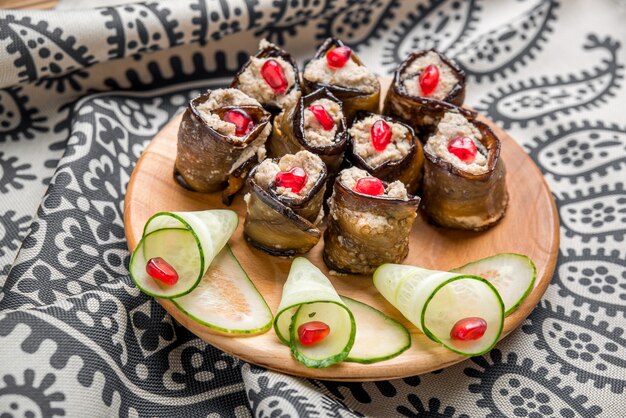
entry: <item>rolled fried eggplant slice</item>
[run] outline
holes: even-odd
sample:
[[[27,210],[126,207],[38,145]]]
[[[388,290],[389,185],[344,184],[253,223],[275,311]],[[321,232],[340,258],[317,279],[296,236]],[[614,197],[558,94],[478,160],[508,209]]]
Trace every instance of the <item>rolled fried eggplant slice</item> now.
[[[430,49],[410,54],[394,73],[394,78],[385,98],[383,113],[400,119],[411,125],[419,133],[426,134],[432,131],[445,112],[462,105],[465,97],[465,74],[453,61],[434,49]],[[474,112],[466,111],[468,116],[475,117]]]
[[[431,221],[441,226],[452,228],[470,230],[483,230],[495,224],[504,216],[508,203],[504,164],[500,156],[500,141],[487,125],[475,120],[468,119],[459,113],[447,112],[439,123],[434,134],[429,137],[424,150],[426,159],[422,193],[423,201],[423,209]]]
[[[273,255],[289,256],[308,252],[319,240],[321,233],[318,227],[324,216],[322,207],[326,181],[327,171],[323,161],[316,155],[307,151],[301,151],[295,154],[288,154],[279,159],[267,159],[253,169],[248,180],[250,191],[244,198],[247,204],[247,215],[244,226],[244,235],[252,245]]]
[[[382,263],[399,263],[406,258],[409,248],[409,234],[417,214],[420,198],[407,193],[406,189],[400,181],[385,183],[356,167],[341,171],[334,184],[333,194],[329,200],[329,210],[328,225],[324,235],[324,246],[323,256],[325,263],[330,269],[341,272],[360,274],[372,273]]]
[[[174,172],[175,177],[182,186],[194,191],[203,192],[213,192],[227,188],[223,197],[227,200],[243,186],[243,181],[255,162],[265,158],[265,143],[271,131],[270,114],[264,110],[258,101],[235,89],[217,89],[203,94],[190,101],[183,115],[178,134],[177,153]]]
[[[326,89],[320,89],[300,99],[295,107],[277,116],[274,121],[274,128],[268,146],[269,154],[273,157],[280,157],[286,154],[292,154],[302,150],[307,150],[319,156],[324,161],[331,176],[336,174],[344,158],[344,154],[348,144],[346,123],[343,112],[341,101],[334,96]]]
[[[390,117],[367,112],[360,112],[357,116],[349,130],[349,139],[350,147],[349,158],[354,165],[367,171],[375,177],[388,182],[399,180],[404,184],[409,194],[415,194],[420,183],[424,161],[424,156],[422,146],[411,127],[397,120]]]
[[[264,39],[260,43],[258,52],[247,61],[235,76],[230,87],[238,89],[257,100],[270,112],[275,115],[286,109],[293,107],[301,96],[301,90],[298,69],[296,63],[290,54]]]
[[[328,38],[319,48],[311,61],[305,66],[303,74],[303,88],[306,94],[325,87],[343,103],[343,111],[347,121],[351,121],[358,111],[379,112],[380,83],[376,75],[367,69],[351,49],[335,38]]]

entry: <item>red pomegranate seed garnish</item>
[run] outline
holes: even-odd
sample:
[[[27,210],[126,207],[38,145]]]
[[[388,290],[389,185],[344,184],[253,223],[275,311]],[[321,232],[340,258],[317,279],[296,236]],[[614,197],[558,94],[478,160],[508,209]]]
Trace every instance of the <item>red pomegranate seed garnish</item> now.
[[[161,257],[156,257],[150,259],[146,265],[146,273],[151,277],[167,285],[173,285],[177,283],[178,279],[178,274],[174,268]]]
[[[384,186],[381,180],[377,178],[373,177],[364,177],[358,180],[354,188],[356,192],[368,195],[377,196],[384,194],[385,191]]]
[[[276,94],[284,94],[288,87],[288,83],[282,68],[278,62],[274,59],[268,59],[263,65],[261,69],[261,74],[263,78],[269,86],[273,89]]]
[[[450,333],[450,337],[454,340],[465,341],[476,340],[481,338],[487,330],[487,322],[483,318],[477,317],[469,317],[460,320],[454,324]]]
[[[302,345],[311,345],[319,342],[325,339],[329,335],[330,331],[330,327],[326,323],[319,321],[312,321],[303,324],[299,326],[297,331],[299,340]]]
[[[350,58],[352,52],[351,48],[345,46],[341,46],[333,49],[329,51],[326,55],[327,64],[329,68],[338,69],[344,67]]]
[[[331,130],[335,126],[335,122],[333,121],[332,117],[328,111],[321,105],[313,105],[308,108],[313,114],[322,126],[324,130]]]
[[[427,96],[431,95],[436,89],[439,82],[439,71],[436,65],[430,64],[423,70],[419,76],[419,83],[422,93],[422,95]]]
[[[233,109],[225,112],[223,116],[223,120],[230,123],[234,124],[236,128],[235,133],[236,136],[244,136],[248,134],[254,127],[254,123],[252,119],[249,114],[245,111],[241,109]]]
[[[447,149],[451,153],[456,156],[462,161],[466,163],[472,163],[476,157],[477,151],[476,145],[472,139],[462,136],[458,136],[453,138],[449,141]]]
[[[286,172],[282,171],[277,173],[275,179],[275,186],[280,187],[289,188],[294,193],[299,193],[306,183],[307,177],[306,173],[303,168],[298,167],[294,167]]]
[[[373,146],[377,151],[381,151],[385,150],[388,145],[391,141],[392,136],[392,132],[391,128],[388,123],[381,119],[376,121],[372,126],[370,130],[370,135]]]

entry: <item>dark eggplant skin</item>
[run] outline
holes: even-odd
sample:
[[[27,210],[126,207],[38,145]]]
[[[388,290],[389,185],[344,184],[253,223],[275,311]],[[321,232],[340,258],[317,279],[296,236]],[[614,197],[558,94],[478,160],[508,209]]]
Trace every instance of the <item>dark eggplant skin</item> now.
[[[233,184],[229,185],[229,177],[233,175],[245,178],[249,164],[243,163],[233,171],[233,165],[249,147],[255,146],[257,143],[264,144],[269,134],[270,126],[270,114],[259,106],[226,106],[216,111],[232,108],[243,108],[251,115],[255,122],[255,128],[242,140],[235,140],[218,132],[208,125],[196,107],[210,98],[211,90],[190,101],[183,115],[178,134],[177,154],[174,171],[175,177],[182,186],[191,190],[204,193],[222,190],[228,187],[228,196],[233,195],[243,186],[243,182],[237,183],[233,178]]]
[[[395,71],[392,83],[385,98],[383,109],[384,114],[397,118],[412,126],[422,138],[433,131],[439,121],[447,111],[458,109],[467,117],[476,118],[476,113],[461,108],[465,98],[465,73],[457,64],[435,49],[430,49],[412,53],[401,63]],[[442,101],[431,97],[410,95],[402,86],[402,81],[406,78],[404,74],[406,69],[417,59],[431,52],[435,52],[444,63],[450,67],[459,81]]]
[[[424,155],[423,148],[421,143],[410,126],[392,117],[366,112],[359,112],[353,122],[353,124],[370,116],[376,116],[384,120],[389,123],[395,123],[404,126],[408,131],[408,138],[412,145],[408,154],[400,160],[394,161],[388,161],[373,168],[364,158],[354,152],[353,141],[348,130],[349,142],[348,160],[355,166],[367,171],[375,177],[387,182],[392,182],[399,179],[405,186],[409,194],[415,194],[421,183],[424,161]]]
[[[280,196],[276,194],[272,183],[267,191],[253,179],[258,166],[251,171],[247,181],[251,191],[247,197],[247,214],[244,226],[244,236],[251,245],[272,255],[281,256],[292,256],[308,252],[320,240],[321,232],[318,226],[326,185],[326,177],[327,173],[324,167],[322,173],[307,195],[299,199],[294,199],[287,196]]]
[[[378,87],[374,93],[365,93],[358,90],[340,86],[323,83],[318,83],[307,80],[304,76],[305,71],[303,71],[303,76],[302,85],[304,93],[308,94],[321,88],[326,88],[343,103],[343,109],[344,115],[349,124],[358,111],[367,111],[376,113],[379,112],[380,100],[380,83],[378,83]],[[324,58],[329,50],[345,45],[342,41],[331,37],[327,39],[318,49],[312,60]],[[361,66],[363,64],[353,51],[351,59]]]
[[[284,94],[285,95],[290,94],[293,89],[295,89],[301,92],[302,91],[298,67],[291,54],[279,48],[272,44],[260,49],[254,56],[256,58],[281,58],[292,66],[294,71],[294,85],[289,88]],[[265,103],[257,98],[256,98],[262,105],[262,106],[274,116],[280,113],[283,109],[278,105],[271,103]],[[247,69],[251,62],[249,59],[239,70],[234,77],[230,87],[238,89],[240,83],[239,76]],[[258,82],[265,82],[261,77]]]
[[[318,155],[325,164],[331,177],[337,173],[344,159],[344,154],[348,145],[348,136],[345,117],[340,120],[334,142],[331,146],[319,147],[308,144],[304,136],[304,111],[315,101],[324,98],[336,102],[343,108],[341,101],[326,89],[319,89],[305,96],[301,97],[296,106],[275,118],[273,131],[267,145],[269,156],[274,157],[280,157],[286,154],[294,154],[299,151],[306,150]]]
[[[370,274],[379,266],[385,263],[400,263],[408,256],[410,231],[417,214],[420,197],[409,195],[407,200],[366,195],[359,193],[347,188],[338,177],[334,183],[333,194],[329,200],[330,213],[327,220],[327,228],[324,234],[324,242],[323,259],[328,268],[340,272],[354,274]],[[359,222],[359,218],[370,215],[383,216],[389,221],[385,227],[373,227],[367,222]]]
[[[494,225],[504,217],[508,204],[508,194],[506,186],[506,172],[504,163],[500,157],[500,141],[490,128],[480,121],[469,120],[481,133],[482,137],[481,142],[487,150],[487,172],[479,174],[472,174],[464,171],[425,149],[426,161],[422,192],[422,209],[427,215],[430,221],[440,226],[449,228],[479,231],[484,230]]]

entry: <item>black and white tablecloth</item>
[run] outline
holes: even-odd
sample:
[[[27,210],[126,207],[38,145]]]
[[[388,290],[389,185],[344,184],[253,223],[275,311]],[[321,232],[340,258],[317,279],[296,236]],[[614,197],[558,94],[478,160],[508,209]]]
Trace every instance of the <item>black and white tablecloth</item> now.
[[[0,10],[0,417],[68,416],[341,417],[367,416],[472,417],[626,417],[626,190],[626,136],[624,70],[626,59],[626,6],[623,1],[449,0],[288,0],[172,0],[92,9],[53,11]],[[293,378],[248,365],[206,344],[174,322],[160,306],[134,288],[127,271],[129,258],[123,230],[123,199],[134,163],[155,133],[194,96],[205,89],[224,85],[264,37],[305,58],[328,36],[342,37],[380,75],[388,74],[410,51],[434,46],[457,59],[468,75],[468,103],[508,129],[538,163],[554,194],[561,220],[561,246],[557,270],[545,296],[525,323],[488,354],[433,373],[394,381],[346,384]]]

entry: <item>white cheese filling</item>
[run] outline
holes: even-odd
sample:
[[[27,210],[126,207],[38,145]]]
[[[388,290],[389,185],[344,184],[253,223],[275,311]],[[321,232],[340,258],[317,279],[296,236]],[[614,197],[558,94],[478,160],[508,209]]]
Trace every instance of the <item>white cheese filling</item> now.
[[[404,158],[410,151],[412,144],[408,137],[409,133],[408,129],[400,124],[396,123],[387,122],[391,129],[392,133],[391,141],[384,150],[379,151],[374,148],[371,137],[371,129],[375,122],[382,119],[380,117],[373,115],[360,120],[353,124],[349,131],[352,138],[353,152],[363,158],[373,169],[388,161],[398,161]]]
[[[228,88],[230,89],[218,89],[211,91],[209,98],[195,107],[204,121],[212,128],[222,135],[228,136],[232,139],[238,141],[244,140],[246,136],[235,136],[236,125],[232,123],[222,120],[219,115],[213,113],[214,110],[226,106],[241,106],[248,105],[261,107],[261,104],[255,99],[236,89]]]
[[[331,117],[334,122],[333,128],[329,130],[325,130],[314,114],[310,111],[308,107],[304,109],[304,138],[306,143],[312,146],[319,147],[324,147],[333,145],[339,124],[343,116],[340,104],[328,99],[322,98],[311,103],[309,107],[316,105],[322,105]]]
[[[423,96],[419,81],[419,74],[429,65],[435,65],[439,71],[439,81],[437,87],[431,94],[425,97],[431,97],[440,100],[444,99],[458,82],[458,81],[451,67],[442,60],[437,53],[431,51],[426,54],[416,59],[407,67],[402,75],[403,79],[402,84],[407,93],[414,96]]]
[[[329,67],[325,56],[308,62],[305,68],[303,78],[314,83],[320,83],[340,86],[368,93],[374,93],[380,89],[380,84],[375,74],[369,71],[365,66],[357,64],[354,60],[349,59],[345,65],[337,70]]]
[[[307,177],[304,187],[298,192],[293,192],[291,188],[277,187],[275,190],[278,195],[286,196],[292,198],[299,198],[307,195],[314,186],[322,174],[325,166],[320,157],[308,151],[304,150],[294,154],[285,154],[277,163],[273,160],[269,159],[264,160],[257,168],[254,177],[255,182],[265,190],[269,190],[272,183],[274,183],[277,174],[282,171],[285,172],[290,170],[295,167],[301,167],[305,172]]]
[[[338,179],[347,189],[353,190],[359,180],[365,177],[373,177],[366,171],[356,167],[351,167],[351,168],[342,170],[339,175]],[[378,197],[396,198],[397,199],[408,200],[408,195],[405,187],[403,183],[397,180],[388,185],[385,189],[385,194]]]
[[[482,135],[478,129],[459,113],[451,112],[447,112],[438,124],[436,131],[428,140],[425,147],[425,151],[435,155],[447,161],[456,167],[466,172],[473,174],[480,174],[486,172],[488,167],[488,151],[480,141],[482,139]],[[448,145],[450,140],[459,136],[467,137],[472,140],[475,144],[477,148],[476,156],[473,162],[467,163],[448,151]]]

